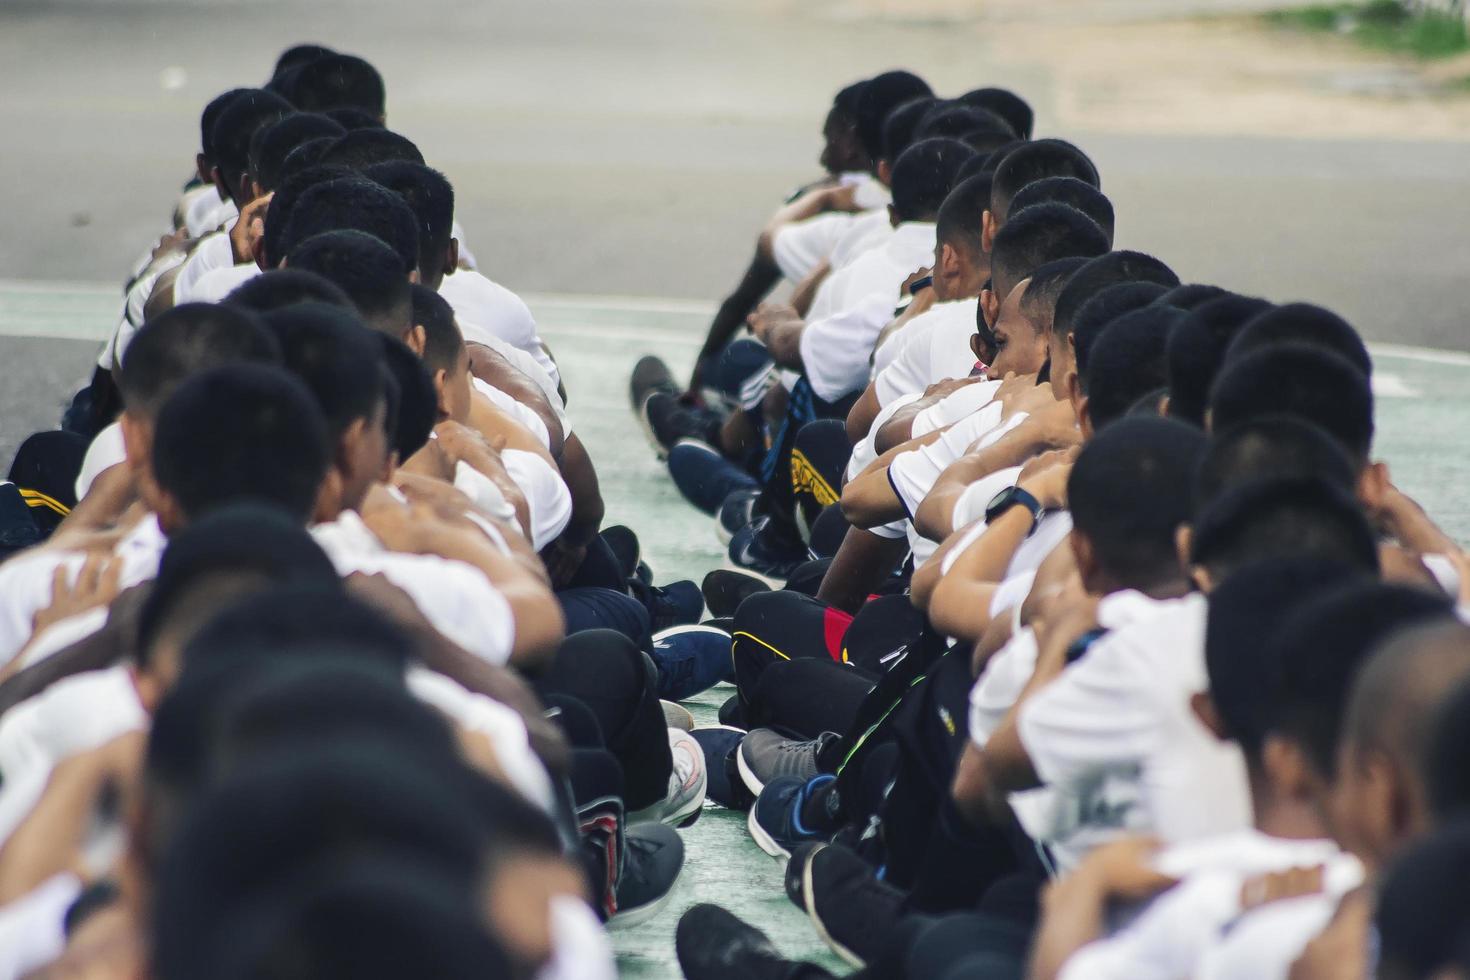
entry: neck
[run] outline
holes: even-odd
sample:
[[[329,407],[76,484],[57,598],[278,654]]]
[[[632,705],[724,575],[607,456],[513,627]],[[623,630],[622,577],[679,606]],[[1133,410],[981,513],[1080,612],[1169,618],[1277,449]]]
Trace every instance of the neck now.
[[[1305,840],[1321,839],[1330,836],[1317,810],[1310,801],[1292,797],[1284,798],[1274,790],[1265,774],[1254,764],[1248,763],[1248,776],[1256,829],[1266,835],[1282,839]]]

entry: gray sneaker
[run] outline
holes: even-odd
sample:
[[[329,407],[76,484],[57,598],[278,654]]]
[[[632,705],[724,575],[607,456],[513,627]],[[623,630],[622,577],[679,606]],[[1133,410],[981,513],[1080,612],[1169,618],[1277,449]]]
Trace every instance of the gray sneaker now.
[[[737,766],[741,779],[752,793],[758,797],[766,782],[782,776],[796,777],[804,782],[818,774],[817,759],[822,749],[841,736],[827,731],[811,741],[788,738],[771,729],[755,729],[744,737],[737,752]]]
[[[696,822],[701,814],[707,791],[706,761],[701,746],[688,732],[678,728],[668,728],[668,734],[673,764],[667,797],[659,803],[628,815],[628,825],[656,822],[679,828],[687,827]]]

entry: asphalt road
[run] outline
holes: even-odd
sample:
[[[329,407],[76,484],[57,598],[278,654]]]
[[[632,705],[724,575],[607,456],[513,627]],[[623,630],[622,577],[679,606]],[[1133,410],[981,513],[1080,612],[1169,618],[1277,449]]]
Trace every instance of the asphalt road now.
[[[693,0],[538,0],[534,3],[218,0],[14,0],[0,5],[0,216],[0,278],[113,282],[163,227],[176,190],[193,165],[199,108],[223,88],[263,80],[278,50],[300,40],[320,41],[370,57],[388,78],[390,124],[411,136],[454,182],[469,241],[488,273],[519,291],[716,299],[743,262],[762,217],[785,190],[813,175],[819,122],[832,90],[855,77],[903,63],[922,71],[941,90],[958,91],[984,83],[1010,83],[1034,101],[1046,133],[1051,84],[1045,65],[1013,63],[998,29],[843,17],[830,3]],[[1119,244],[1153,251],[1187,277],[1277,298],[1309,298],[1340,308],[1373,339],[1470,350],[1463,314],[1470,292],[1470,144],[1143,137],[1109,134],[1101,117],[1094,133],[1064,133],[1094,153],[1120,215]],[[0,341],[0,448],[53,417],[52,373],[85,374],[86,345]]]

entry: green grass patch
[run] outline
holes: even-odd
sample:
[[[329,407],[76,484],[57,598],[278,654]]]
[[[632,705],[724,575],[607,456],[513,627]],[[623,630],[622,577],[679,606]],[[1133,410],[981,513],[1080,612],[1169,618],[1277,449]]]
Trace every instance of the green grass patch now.
[[[1338,34],[1371,48],[1427,59],[1444,58],[1470,50],[1470,38],[1464,17],[1458,11],[1414,10],[1398,0],[1373,0],[1366,3],[1317,4],[1280,10],[1265,15],[1266,21],[1273,26],[1292,30]]]

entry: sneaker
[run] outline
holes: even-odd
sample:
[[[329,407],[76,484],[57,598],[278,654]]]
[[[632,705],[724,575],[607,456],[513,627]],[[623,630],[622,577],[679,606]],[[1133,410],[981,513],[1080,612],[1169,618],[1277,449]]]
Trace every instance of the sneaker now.
[[[787,891],[792,900],[806,911],[819,935],[841,959],[859,969],[880,953],[879,943],[899,916],[904,897],[902,892],[880,880],[873,866],[853,852],[837,845],[817,845],[795,854],[787,869]]]
[[[660,392],[677,397],[683,392],[667,366],[659,357],[647,354],[636,363],[630,379],[630,395],[632,406],[637,412],[650,394]]]
[[[639,418],[659,460],[666,459],[670,449],[681,439],[690,438],[712,444],[717,442],[721,422],[718,416],[706,410],[686,407],[675,396],[662,392],[654,392],[646,397],[639,411]]]
[[[641,559],[641,545],[635,532],[623,524],[601,529],[600,536],[612,552],[624,577],[630,579],[636,575]]]
[[[659,697],[672,701],[682,701],[701,693],[733,675],[732,638],[729,633],[712,627],[697,625],[685,625],[662,630],[653,635],[652,658],[658,669]]]
[[[765,934],[724,909],[711,904],[700,904],[691,907],[680,919],[676,932],[676,955],[686,980],[784,980],[791,975],[794,964],[783,958]]]
[[[707,793],[710,800],[728,809],[747,809],[755,800],[738,775],[736,759],[738,747],[747,732],[738,728],[722,725],[717,727],[696,728],[690,733],[703,750],[707,775]]]
[[[733,568],[761,578],[774,588],[780,588],[796,567],[808,559],[804,547],[785,545],[769,529],[769,518],[760,518],[736,533],[729,544],[728,557]]]
[[[747,826],[754,841],[767,854],[777,858],[789,858],[793,848],[800,844],[820,842],[825,839],[823,835],[805,826],[801,818],[801,812],[810,793],[836,780],[835,775],[823,774],[808,780],[792,777],[777,777],[772,779],[759,794],[748,815]]]
[[[696,624],[702,618],[705,608],[701,590],[690,580],[680,580],[661,587],[648,586],[637,583],[632,584],[633,593],[649,610],[651,631],[655,633],[673,627]]]
[[[663,712],[666,726],[671,729],[677,729],[691,733],[695,727],[695,720],[692,713],[688,709],[677,703],[661,699],[660,704]]]
[[[829,731],[810,741],[788,738],[771,729],[759,728],[754,730],[743,740],[738,753],[738,768],[742,780],[751,792],[758,795],[770,780],[781,777],[794,777],[804,781],[818,775],[818,757],[823,748],[841,736]]]
[[[670,476],[683,497],[697,508],[711,515],[717,514],[724,500],[736,491],[758,489],[758,482],[737,465],[727,459],[709,443],[693,438],[679,439],[669,451],[667,460]]]
[[[729,545],[733,537],[756,519],[755,507],[760,495],[760,488],[737,489],[724,499],[717,509],[716,534],[722,544]]]
[[[678,728],[669,728],[668,733],[673,765],[669,781],[669,789],[665,799],[651,806],[628,815],[628,823],[658,823],[678,827],[687,827],[696,822],[701,814],[707,788],[707,775],[703,750],[700,745],[688,732]]]
[[[745,730],[743,711],[738,694],[733,694],[722,703],[717,713],[717,717],[721,725],[738,728]]]
[[[751,595],[772,590],[769,585],[757,577],[728,569],[715,569],[706,575],[701,585],[701,591],[711,616],[722,617],[732,617],[741,603]]]
[[[656,916],[668,902],[684,865],[684,845],[678,833],[670,827],[655,823],[629,827],[625,832],[623,860],[615,891],[617,909],[607,924],[612,928],[625,928],[638,925]]]

